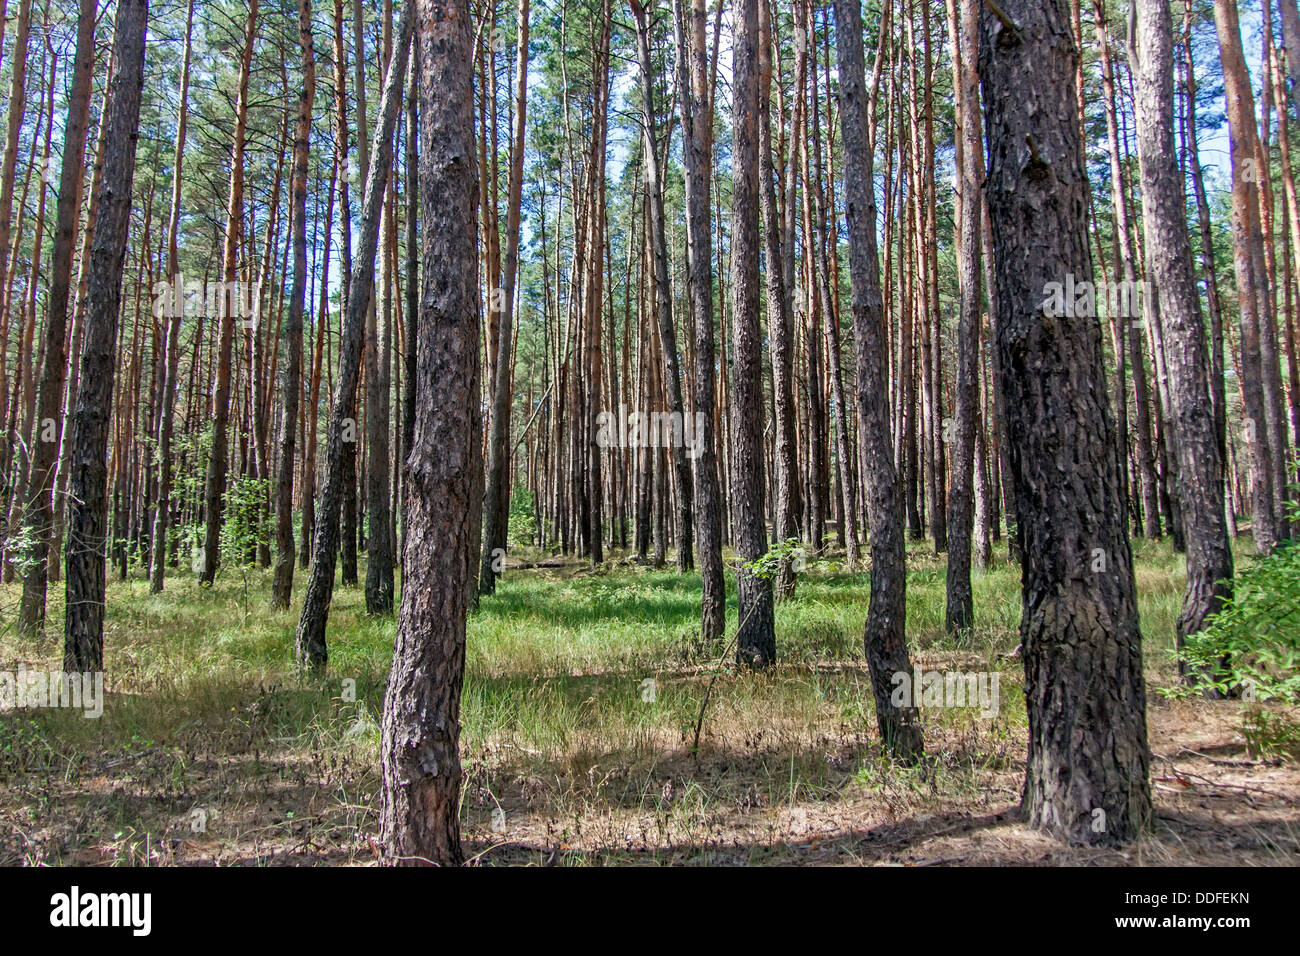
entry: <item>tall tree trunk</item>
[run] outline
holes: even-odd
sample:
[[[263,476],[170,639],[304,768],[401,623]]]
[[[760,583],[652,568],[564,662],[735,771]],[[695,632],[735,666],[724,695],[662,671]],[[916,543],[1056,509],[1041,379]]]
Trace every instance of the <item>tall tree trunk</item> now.
[[[351,240],[351,211],[348,150],[349,140],[347,116],[347,54],[343,30],[343,0],[334,0],[333,21],[334,103],[333,125],[335,174],[338,180],[340,217],[340,295],[341,313],[346,314],[349,299],[352,267]],[[315,502],[305,502],[302,526],[302,565],[311,563],[316,522]],[[311,406],[311,425],[308,442],[308,459],[312,468],[312,491],[314,496],[317,449],[316,435],[318,395],[314,395]],[[350,442],[345,445],[343,455],[346,462],[354,452],[355,444]],[[322,314],[328,320],[328,304],[326,300]],[[329,326],[322,322],[322,333]]]
[[[7,381],[7,353],[9,322],[9,290],[12,283],[11,258],[16,257],[18,242],[12,242],[14,188],[19,164],[18,159],[19,137],[25,116],[26,94],[26,70],[30,32],[31,0],[21,0],[18,9],[10,76],[10,89],[7,105],[6,129],[3,164],[0,168],[0,422],[7,422],[7,436],[13,436],[17,399],[10,405]],[[0,520],[8,530],[11,504],[16,507],[18,503],[10,477],[10,467],[15,441],[0,442]],[[19,238],[22,234],[22,219],[25,203],[19,203]],[[0,538],[0,549],[5,552],[4,565],[9,566],[8,549],[2,547],[6,542]],[[21,380],[24,363],[17,363],[17,375]]]
[[[1279,522],[1274,510],[1273,465],[1269,437],[1266,385],[1261,350],[1262,308],[1269,294],[1263,264],[1258,179],[1267,173],[1259,169],[1254,104],[1241,41],[1236,4],[1231,0],[1215,0],[1214,11],[1219,43],[1230,136],[1232,188],[1233,255],[1238,288],[1240,343],[1239,375],[1246,420],[1244,435],[1250,458],[1249,477],[1252,504],[1251,525],[1256,554],[1269,555],[1277,544]]]
[[[968,631],[974,624],[971,570],[974,494],[975,431],[978,426],[978,364],[980,356],[981,299],[980,294],[980,181],[976,172],[977,158],[982,149],[979,120],[978,33],[978,0],[960,0],[960,41],[953,53],[959,135],[957,161],[960,190],[958,198],[958,265],[960,284],[960,309],[957,338],[956,422],[953,438],[951,487],[947,501],[948,554],[946,576],[946,629],[951,633]],[[957,19],[957,7],[952,5],[953,19]]]
[[[23,210],[27,208],[29,188],[34,178],[38,182],[30,260],[21,292],[15,288],[7,289],[11,306],[16,297],[22,330],[16,373],[13,411],[19,423],[16,430],[10,430],[11,440],[20,452],[14,464],[16,487],[10,497],[7,526],[17,527],[25,523],[23,507],[28,497],[33,459],[32,442],[43,443],[35,434],[37,390],[34,375],[40,349],[37,343],[37,288],[40,275],[48,191],[45,172],[48,167],[53,120],[54,90],[59,57],[52,53],[44,58],[49,68],[49,77],[42,85],[27,174],[20,203]],[[11,584],[17,572],[14,549],[10,548],[3,557],[3,582]],[[18,249],[16,244],[11,268],[12,272],[18,261]],[[22,235],[23,213],[20,209],[18,233]],[[48,29],[48,14],[44,26]],[[53,429],[42,429],[46,434]]]
[[[1137,432],[1136,452],[1141,479],[1142,525],[1146,538],[1153,539],[1161,538],[1161,529],[1158,482],[1155,467],[1155,443],[1151,418],[1151,396],[1142,348],[1141,326],[1129,316],[1116,317],[1119,343],[1126,343],[1133,377]],[[1104,0],[1093,0],[1098,42],[1101,52],[1103,91],[1109,149],[1112,208],[1115,219],[1115,233],[1120,255],[1121,278],[1127,290],[1137,289],[1137,265],[1130,226],[1117,117],[1115,70],[1110,53]],[[1121,434],[1121,456],[1126,454],[1128,436]],[[1116,356],[1117,364],[1122,364],[1122,356]]]
[[[499,298],[501,309],[487,449],[487,482],[483,502],[482,526],[485,546],[481,550],[478,572],[478,594],[494,594],[498,567],[496,555],[507,547],[508,513],[510,476],[511,364],[518,269],[529,50],[529,0],[519,0],[516,91],[507,202],[506,251]],[[498,297],[494,292],[489,298],[492,308],[496,308]],[[498,278],[495,274],[491,279],[494,285]]]
[[[298,548],[298,563],[304,567],[310,563],[312,538],[315,524],[315,498],[320,394],[322,365],[330,324],[329,296],[331,241],[333,228],[336,191],[341,178],[338,162],[332,162],[326,209],[316,332],[313,337],[313,360],[307,395],[307,404],[304,426],[304,452],[300,498],[302,511]]]
[[[29,43],[32,0],[20,0],[18,9],[11,66],[3,165],[0,169],[0,302],[8,303],[8,291],[12,278],[9,274],[11,251],[13,196],[18,163],[19,136],[26,113],[26,70]],[[0,315],[0,320],[7,323],[9,318],[7,308]],[[0,373],[0,393],[5,385]],[[8,503],[7,497],[3,504],[7,513]],[[4,472],[0,469],[0,482],[4,477]],[[0,397],[0,407],[4,400]]]
[[[603,372],[602,328],[603,265],[606,195],[606,155],[610,86],[609,63],[610,45],[609,0],[604,0],[605,17],[601,21],[605,25],[598,35],[593,66],[595,79],[593,131],[588,163],[590,168],[587,213],[589,218],[582,312],[585,325],[585,372],[583,457],[586,465],[586,485],[587,531],[590,563],[594,567],[604,562],[603,541],[604,479],[602,468],[602,450],[598,441],[597,421],[601,399]]]
[[[659,138],[647,10],[636,0],[628,0],[634,18],[642,92],[643,159],[645,171],[653,268],[652,272],[665,388],[670,412],[682,421],[683,433],[686,425],[681,383],[677,360],[677,347],[672,305],[664,206],[663,186],[659,155]],[[693,568],[693,529],[692,502],[694,494],[690,461],[683,441],[675,441],[671,450],[678,572],[683,573]],[[647,408],[638,410],[643,414],[651,410]]]
[[[373,162],[369,167],[364,187],[360,241],[353,268],[339,351],[339,375],[328,429],[325,480],[313,549],[312,564],[296,634],[296,656],[300,662],[319,672],[327,664],[326,626],[333,590],[338,546],[339,523],[333,519],[339,512],[347,484],[342,468],[345,446],[356,443],[356,400],[365,318],[373,295],[375,260],[382,207],[392,158],[393,136],[412,36],[415,3],[404,5],[384,85],[380,107],[380,119],[372,139]]]
[[[403,594],[391,674],[386,691],[381,744],[382,779],[380,829],[385,861],[390,864],[458,864],[462,859],[459,823],[461,772],[458,751],[469,573],[471,511],[475,504],[468,461],[479,434],[474,410],[479,401],[479,299],[476,279],[478,182],[475,162],[470,15],[464,0],[420,0],[421,116],[420,180],[423,232],[423,280],[417,351],[417,399],[414,440],[408,462],[410,526],[407,533]]]
[[[1200,247],[1201,268],[1206,280],[1206,294],[1210,323],[1209,384],[1220,470],[1216,481],[1225,500],[1229,538],[1234,539],[1236,523],[1227,481],[1226,400],[1224,378],[1224,338],[1223,315],[1216,272],[1210,212],[1199,155],[1196,127],[1196,101],[1197,91],[1191,43],[1190,8],[1185,9],[1183,54],[1184,64],[1185,108],[1183,132],[1195,199]]]
[[[833,229],[827,237],[826,218],[834,215],[833,202],[828,210],[822,179],[822,149],[819,113],[815,94],[809,110],[812,130],[812,167],[808,190],[811,200],[814,243],[812,271],[821,300],[833,422],[836,471],[841,493],[836,498],[838,511],[837,536],[846,544],[846,568],[855,568],[859,560],[857,535],[856,492],[856,465],[849,441],[841,364],[834,263],[838,252],[838,231]],[[833,444],[827,440],[828,451]]]
[[[876,235],[876,202],[867,110],[860,0],[836,0],[840,117],[844,155],[844,184],[857,370],[857,401],[863,436],[864,490],[871,549],[870,601],[863,634],[881,740],[899,759],[914,760],[922,755],[923,742],[919,711],[913,702],[895,707],[892,693],[901,683],[910,687],[914,676],[905,636],[906,578],[902,488],[893,462],[888,391],[888,346],[885,340]]]
[[[367,345],[364,353],[366,388],[365,414],[368,449],[366,474],[367,562],[364,605],[370,615],[391,615],[394,607],[394,563],[390,489],[392,289],[394,280],[389,251],[396,227],[392,198],[394,172],[387,173],[379,244],[382,308],[375,308],[374,297],[367,318]],[[391,59],[391,1],[385,0],[384,23],[381,51],[386,61]],[[398,90],[400,95],[406,80],[405,60]]]
[[[759,169],[763,222],[768,325],[771,353],[775,440],[774,445],[775,482],[774,535],[778,542],[784,542],[797,537],[798,466],[793,383],[793,330],[792,301],[785,280],[783,244],[791,245],[794,237],[786,234],[776,196],[777,162],[773,156],[770,94],[772,81],[772,0],[759,0],[759,62],[760,80],[759,103]],[[774,584],[774,599],[780,600],[793,594],[795,579],[790,560],[781,562]],[[786,190],[786,203],[793,210],[793,190]]]
[[[712,241],[709,209],[712,154],[712,106],[707,79],[708,56],[705,38],[705,0],[692,0],[689,14],[682,8],[686,0],[674,0],[677,87],[684,138],[685,195],[687,210],[687,282],[692,324],[694,410],[703,426],[695,459],[695,516],[702,589],[701,637],[708,643],[719,639],[725,630],[725,588],[721,553],[722,515],[716,456],[715,350],[712,283]]]
[[[1204,330],[1198,317],[1183,181],[1174,150],[1173,127],[1173,41],[1169,0],[1140,0],[1136,17],[1137,126],[1144,217],[1154,283],[1158,289],[1172,407],[1168,409],[1176,434],[1179,492],[1187,544],[1187,582],[1176,635],[1179,646],[1187,636],[1201,630],[1207,616],[1218,611],[1232,592],[1233,560],[1226,527],[1217,438],[1210,395]]]
[[[302,62],[302,87],[299,94],[297,121],[294,140],[291,192],[293,228],[292,236],[294,269],[285,334],[288,352],[282,390],[278,472],[275,492],[276,538],[277,547],[271,601],[272,607],[287,608],[290,600],[296,556],[293,528],[293,485],[301,378],[303,327],[307,278],[306,245],[306,197],[310,155],[310,134],[316,82],[312,30],[312,12],[310,0],[299,0],[299,40]]]
[[[250,0],[242,48],[235,111],[235,125],[232,135],[231,169],[223,259],[223,277],[225,284],[220,293],[218,357],[212,411],[213,430],[206,477],[204,514],[205,526],[201,559],[200,584],[212,585],[220,562],[220,545],[228,463],[227,432],[231,401],[231,364],[236,313],[241,312],[245,296],[232,293],[238,286],[238,254],[243,222],[243,174],[248,104],[248,86],[257,28],[258,0]]]
[[[358,580],[358,452],[360,447],[355,419],[350,418],[352,437],[343,446],[339,466],[341,470],[341,502],[339,519],[341,582],[344,586],[355,585]],[[362,0],[352,0],[353,24],[354,91],[357,105],[356,114],[358,156],[357,177],[362,189],[369,180],[370,152],[370,137],[367,119],[365,75],[364,8]],[[350,296],[352,266],[350,260],[344,286]],[[351,259],[346,250],[350,226],[344,230],[345,259]],[[340,102],[338,109],[341,119],[345,106],[344,102]],[[354,395],[351,406],[355,412],[356,399]],[[346,92],[339,92],[340,96],[346,99]],[[363,321],[369,321],[368,310]],[[350,216],[345,216],[345,221],[350,223]]]
[[[81,0],[59,185],[50,287],[46,310],[45,351],[40,384],[36,439],[29,476],[29,496],[25,516],[32,543],[24,582],[19,627],[24,633],[39,634],[45,623],[49,555],[52,545],[52,490],[62,430],[64,377],[68,359],[66,352],[67,321],[76,225],[79,218],[94,55],[94,0]]]
[[[166,325],[164,377],[159,390],[161,407],[158,415],[157,448],[157,495],[151,539],[152,543],[150,575],[151,592],[160,593],[164,587],[172,488],[172,450],[180,349],[180,331],[184,303],[172,300]],[[195,0],[189,0],[186,17],[186,33],[180,85],[176,143],[174,157],[172,192],[167,225],[168,245],[166,282],[179,275],[179,226],[182,198],[182,173],[188,126],[188,101]]]
[[[418,100],[419,96],[419,68],[418,35],[413,35],[414,46],[410,58],[407,105],[406,178],[406,225],[405,242],[406,264],[406,352],[404,358],[403,436],[402,447],[405,453],[398,467],[402,474],[403,499],[401,509],[403,536],[399,557],[404,553],[405,533],[407,525],[405,502],[408,491],[403,463],[413,443],[416,394],[415,384],[418,371],[416,349],[418,330],[420,249],[418,228],[419,210],[418,138],[419,134]]]
[[[1290,146],[1290,122],[1285,108],[1286,88],[1279,53],[1270,36],[1266,41],[1266,58],[1273,97],[1279,103],[1278,120],[1278,139],[1285,208],[1283,247],[1285,307],[1279,318],[1283,328],[1288,376],[1290,384],[1288,398],[1293,442],[1300,448],[1300,358],[1297,354],[1295,341],[1292,278],[1297,263],[1300,263],[1300,198],[1298,200]],[[1295,536],[1299,528],[1291,521],[1287,529]],[[1284,459],[1285,471],[1293,471],[1295,466]]]
[[[1274,514],[1278,539],[1291,537],[1291,523],[1288,517],[1289,487],[1291,483],[1288,464],[1291,455],[1286,426],[1285,398],[1281,370],[1281,344],[1278,333],[1277,301],[1280,285],[1277,279],[1275,244],[1275,207],[1270,166],[1272,151],[1270,140],[1272,104],[1272,87],[1267,78],[1267,50],[1272,48],[1273,29],[1270,4],[1262,7],[1261,26],[1266,49],[1262,55],[1265,78],[1262,84],[1260,134],[1257,138],[1257,168],[1260,172],[1259,188],[1262,242],[1257,254],[1263,280],[1260,287],[1264,293],[1259,313],[1262,373],[1265,405],[1265,422],[1273,471]]]
[[[110,77],[105,119],[108,146],[105,154],[102,191],[91,250],[81,385],[73,418],[66,579],[64,671],[72,674],[103,670],[103,630],[106,607],[107,453],[114,378],[117,327],[125,252],[129,228],[144,71],[147,0],[119,0],[114,33],[114,69]]]
[[[732,434],[733,452],[732,490],[737,556],[743,563],[758,561],[767,551],[767,532],[764,518],[763,429],[764,425],[759,292],[758,73],[757,68],[758,0],[737,0],[733,57],[733,133],[732,246],[733,324]],[[737,660],[752,667],[765,667],[776,660],[772,582],[743,566],[738,571],[738,611]]]
[[[1091,282],[1084,159],[1076,108],[1076,48],[1064,0],[1006,0],[996,15],[987,4],[982,14],[980,64],[990,158],[986,188],[994,242],[997,292],[1003,310],[996,345],[1006,393],[1006,435],[1010,445],[1023,556],[1021,628],[1029,725],[1028,763],[1022,807],[1030,825],[1079,845],[1130,842],[1147,824],[1151,811],[1140,629],[1115,430],[1108,406],[1100,329],[1093,317],[1053,313],[1043,297],[1069,273]]]

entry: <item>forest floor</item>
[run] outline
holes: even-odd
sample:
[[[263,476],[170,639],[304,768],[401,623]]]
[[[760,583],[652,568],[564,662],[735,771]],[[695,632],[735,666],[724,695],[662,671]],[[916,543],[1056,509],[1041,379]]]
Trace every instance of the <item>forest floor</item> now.
[[[908,636],[922,669],[997,674],[997,713],[966,707],[924,707],[926,762],[910,769],[882,757],[861,643],[868,576],[845,573],[830,560],[814,562],[777,612],[778,665],[762,675],[736,672],[721,647],[703,647],[698,636],[699,578],[618,561],[596,573],[583,565],[511,571],[470,620],[463,708],[463,827],[467,855],[479,864],[596,864],[1173,865],[1186,864],[1295,865],[1300,862],[1300,768],[1295,760],[1258,759],[1245,742],[1241,702],[1167,699],[1176,674],[1170,647],[1183,584],[1181,562],[1165,544],[1136,542],[1137,574],[1145,652],[1155,814],[1148,835],[1122,850],[1064,847],[1016,821],[1027,734],[1017,636],[1020,608],[1018,570],[1002,561],[975,577],[976,628],[958,644],[943,633],[944,565],[923,542],[909,551]],[[378,727],[396,623],[366,616],[361,588],[338,588],[330,617],[330,675],[320,683],[297,677],[290,656],[297,611],[268,611],[269,572],[235,570],[202,591],[188,577],[169,578],[164,594],[152,595],[138,573],[109,587],[104,713],[96,720],[65,709],[0,712],[0,864],[181,865],[373,864],[378,801]],[[0,671],[58,669],[63,587],[53,586],[50,635],[40,643],[19,639],[12,628],[21,587],[0,584]],[[735,625],[735,592],[730,593],[728,637]]]

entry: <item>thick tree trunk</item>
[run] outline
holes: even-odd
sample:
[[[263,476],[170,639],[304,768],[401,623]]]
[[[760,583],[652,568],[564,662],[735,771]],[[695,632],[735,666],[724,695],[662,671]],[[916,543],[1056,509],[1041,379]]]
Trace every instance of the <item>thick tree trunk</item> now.
[[[414,441],[408,461],[410,527],[407,533],[403,595],[393,662],[385,700],[381,752],[383,782],[379,830],[387,864],[456,864],[462,861],[459,822],[461,772],[458,751],[469,571],[471,514],[476,498],[471,487],[471,444],[478,441],[475,410],[479,400],[479,295],[475,280],[477,179],[474,145],[470,12],[463,0],[420,0],[421,115],[420,182],[423,231],[423,278],[417,352],[417,400]]]
[[[997,14],[984,6],[980,57],[990,161],[986,186],[994,243],[997,292],[1003,310],[996,345],[1006,393],[1006,436],[1010,444],[1024,562],[1022,636],[1029,725],[1029,754],[1022,808],[1032,826],[1078,844],[1117,843],[1135,839],[1151,814],[1141,645],[1131,553],[1126,531],[1123,489],[1104,375],[1100,329],[1094,317],[1058,314],[1044,300],[1052,283],[1064,283],[1067,273],[1091,282],[1083,147],[1076,115],[1076,49],[1064,0],[1007,0]]]

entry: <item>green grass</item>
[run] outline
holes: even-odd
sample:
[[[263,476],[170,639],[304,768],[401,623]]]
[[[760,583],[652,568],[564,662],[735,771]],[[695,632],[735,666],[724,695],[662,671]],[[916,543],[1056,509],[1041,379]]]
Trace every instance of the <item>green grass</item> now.
[[[508,572],[468,622],[465,737],[469,746],[507,734],[529,749],[565,749],[576,732],[611,731],[610,744],[644,739],[651,723],[661,730],[692,723],[701,698],[701,672],[712,672],[722,647],[702,647],[698,633],[699,575],[621,565],[618,570],[562,576],[531,571]],[[395,633],[395,619],[367,617],[360,588],[337,586],[329,624],[330,675],[320,687],[300,679],[290,657],[298,610],[272,611],[266,606],[270,572],[250,571],[246,588],[242,574],[223,575],[213,589],[199,589],[187,575],[170,578],[163,594],[153,595],[141,579],[110,583],[105,642],[108,687],[120,697],[106,719],[71,724],[104,745],[127,745],[132,738],[164,739],[177,728],[170,717],[177,708],[208,719],[238,710],[243,700],[271,689],[291,700],[269,717],[268,732],[301,734],[347,710],[342,680],[355,680],[356,712],[377,721]],[[759,706],[765,697],[781,698],[778,712],[807,710],[829,694],[810,667],[819,662],[859,662],[869,577],[817,561],[800,577],[794,598],[777,605],[778,673],[794,670],[798,680],[734,678],[718,708]],[[1019,570],[1000,556],[990,571],[974,573],[975,627],[956,641],[944,634],[944,566],[925,542],[909,550],[907,634],[914,653],[963,652],[993,665],[1017,645],[1020,613]],[[1135,548],[1140,610],[1148,670],[1169,673],[1174,624],[1181,603],[1183,562],[1165,543],[1136,542]],[[0,665],[55,666],[60,649],[61,591],[52,591],[48,635],[39,643],[21,639],[8,626],[0,636]],[[650,677],[659,683],[654,707],[644,706],[641,682]],[[736,627],[734,574],[728,573],[728,629]],[[16,608],[17,584],[0,588],[0,608]],[[838,701],[852,711],[856,700]]]
[[[601,570],[509,571],[469,620],[461,750],[468,773],[466,814],[487,814],[506,788],[545,791],[553,812],[578,812],[594,800],[649,809],[663,800],[651,782],[661,764],[687,759],[706,689],[716,676],[702,728],[701,757],[728,765],[744,754],[749,791],[692,778],[672,797],[674,833],[683,838],[714,801],[790,803],[841,787],[846,768],[862,786],[908,787],[878,763],[873,702],[860,644],[870,579],[828,562],[814,562],[776,613],[779,665],[764,674],[737,672],[718,645],[704,646],[699,638],[700,577],[618,563]],[[110,582],[105,642],[108,701],[99,721],[64,711],[30,711],[0,716],[0,777],[22,782],[10,799],[28,801],[32,813],[57,801],[58,780],[71,792],[86,777],[148,754],[150,784],[157,799],[178,804],[221,764],[240,766],[236,779],[265,781],[270,753],[281,770],[299,759],[320,767],[341,760],[351,768],[349,805],[372,802],[380,717],[396,626],[394,619],[367,617],[361,588],[337,586],[330,616],[328,676],[319,682],[301,677],[291,658],[298,609],[269,611],[269,571],[223,573],[213,589],[199,589],[187,574],[169,578],[164,593],[152,596],[144,580]],[[944,633],[944,563],[923,541],[909,549],[907,633],[921,666],[1001,672],[1001,712],[990,721],[964,711],[926,709],[928,743],[936,761],[926,787],[969,788],[975,770],[1015,768],[1008,755],[1025,733],[1020,662],[1006,657],[1019,643],[1020,571],[999,553],[992,569],[974,574],[975,627],[955,642]],[[1149,680],[1174,674],[1169,653],[1182,592],[1183,561],[1164,543],[1135,542],[1139,602]],[[0,631],[0,668],[57,669],[61,651],[62,588],[52,589],[48,635],[38,642],[20,638],[8,623]],[[148,832],[141,811],[111,802],[91,831]],[[0,616],[11,622],[21,588],[0,585]],[[734,575],[728,555],[728,637],[736,625]]]

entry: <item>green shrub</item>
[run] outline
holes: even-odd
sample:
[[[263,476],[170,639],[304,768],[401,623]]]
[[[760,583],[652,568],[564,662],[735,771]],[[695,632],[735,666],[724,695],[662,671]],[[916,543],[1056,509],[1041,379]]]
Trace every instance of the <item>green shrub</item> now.
[[[1192,672],[1201,674],[1214,689],[1226,694],[1239,690],[1247,700],[1300,703],[1300,543],[1284,540],[1270,556],[1246,565],[1236,576],[1233,595],[1223,608],[1209,619],[1205,628],[1187,639],[1180,656]]]
[[[1287,711],[1264,707],[1265,702],[1285,706],[1300,703],[1300,543],[1284,540],[1271,555],[1245,565],[1236,575],[1233,595],[1219,611],[1208,619],[1205,629],[1188,637],[1179,655],[1188,672],[1199,676],[1199,680],[1163,691],[1167,696],[1184,697],[1210,689],[1226,696],[1238,695],[1246,704],[1241,713],[1241,729],[1249,751],[1256,756],[1280,756],[1296,754],[1300,748],[1300,726]],[[1292,507],[1293,519],[1300,519],[1300,511]]]

